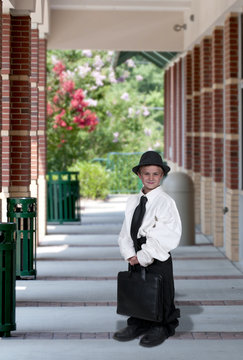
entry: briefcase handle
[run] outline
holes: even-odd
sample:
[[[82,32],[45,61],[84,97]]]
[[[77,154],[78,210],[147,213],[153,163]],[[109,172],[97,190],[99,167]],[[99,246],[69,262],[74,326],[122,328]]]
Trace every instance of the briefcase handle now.
[[[140,265],[141,270],[140,275],[141,273],[141,278],[144,280],[146,280],[146,274],[147,270],[146,267],[144,267]],[[128,269],[130,273],[130,276],[132,276],[132,272],[135,272],[135,267],[129,264],[129,269]]]

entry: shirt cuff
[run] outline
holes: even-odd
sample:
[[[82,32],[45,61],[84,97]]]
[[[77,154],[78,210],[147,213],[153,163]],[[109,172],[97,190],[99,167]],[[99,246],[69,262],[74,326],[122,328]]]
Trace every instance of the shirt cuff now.
[[[136,254],[140,265],[144,267],[146,267],[153,263],[154,259],[155,258],[151,257],[148,253],[146,253],[142,250],[141,250],[136,253],[138,254]]]

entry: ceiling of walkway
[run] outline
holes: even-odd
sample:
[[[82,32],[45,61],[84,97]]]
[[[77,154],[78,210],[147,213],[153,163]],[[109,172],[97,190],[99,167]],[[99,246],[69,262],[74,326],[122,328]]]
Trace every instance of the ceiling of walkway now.
[[[90,10],[117,10],[150,11],[183,11],[187,9],[191,6],[191,0],[67,0],[50,0],[51,8],[54,9],[59,9]]]
[[[184,24],[184,12],[190,8],[192,1],[188,0],[68,0],[49,0],[50,10],[50,32],[48,38],[48,48],[69,49],[92,49],[126,51],[154,51],[161,52],[165,51],[176,52],[183,50],[183,31],[175,31],[173,27],[177,24]]]

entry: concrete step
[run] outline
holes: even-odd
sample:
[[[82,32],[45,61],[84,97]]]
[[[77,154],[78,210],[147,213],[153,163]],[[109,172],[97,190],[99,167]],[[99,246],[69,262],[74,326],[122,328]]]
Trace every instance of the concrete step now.
[[[148,358],[155,360],[160,360],[164,358],[174,360],[174,359],[187,360],[239,360],[242,355],[243,346],[241,340],[229,340],[225,341],[219,340],[178,340],[170,339],[161,345],[150,349],[144,348],[138,345],[138,339],[125,343],[121,343],[114,340],[59,340],[55,341],[51,340],[26,340],[22,341],[11,339],[1,341],[1,355],[4,360],[11,360],[15,359],[22,360],[30,359],[37,360],[65,360],[69,359],[74,360],[95,360],[93,359],[104,360],[112,359],[119,360],[132,360],[137,357],[140,360],[148,360]]]
[[[112,301],[116,301],[116,294],[117,284],[116,280],[101,280],[97,281],[91,280],[71,280],[67,281],[63,280],[57,281],[51,280],[47,281],[35,280],[23,280],[17,281],[16,292],[16,297],[17,301],[28,302],[28,301],[61,302],[87,302]],[[242,279],[226,279],[224,280],[176,280],[175,282],[176,296],[175,297],[176,301],[237,301],[243,299]]]
[[[68,332],[72,333],[79,332],[85,333],[108,332],[113,332],[126,326],[126,321],[127,317],[116,314],[116,306],[108,306],[66,307],[17,307],[16,312],[17,332]],[[178,332],[243,332],[243,306],[234,306],[234,311],[232,311],[232,306],[181,306],[181,316],[179,328],[177,328]]]

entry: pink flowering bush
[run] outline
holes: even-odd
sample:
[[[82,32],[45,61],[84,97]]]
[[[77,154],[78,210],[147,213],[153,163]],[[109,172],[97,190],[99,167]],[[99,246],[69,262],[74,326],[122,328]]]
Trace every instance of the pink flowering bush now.
[[[162,97],[161,90],[156,90],[162,79],[157,76],[156,81],[152,81],[151,92],[147,86],[154,75],[151,66],[139,65],[131,59],[127,61],[122,65],[114,69],[112,65],[113,51],[93,51],[89,50],[77,51],[62,51],[54,50],[47,53],[47,87],[48,91],[47,116],[47,158],[49,171],[59,170],[66,170],[78,161],[89,161],[95,158],[105,158],[109,152],[130,152],[145,151],[150,147],[162,151],[162,125],[153,119],[154,113],[150,110],[154,106],[158,106]],[[146,77],[147,67],[150,72]],[[146,129],[150,129],[150,136],[148,132]]]
[[[52,73],[50,84],[48,87],[48,101],[47,105],[48,127],[48,153],[52,152],[50,158],[53,163],[51,166],[59,170],[65,169],[75,158],[72,146],[76,144],[77,148],[80,146],[78,142],[82,141],[82,137],[87,137],[87,135],[82,135],[81,132],[90,133],[95,130],[98,123],[97,114],[89,109],[89,103],[85,101],[85,94],[82,88],[77,88],[74,79],[69,78],[70,75],[66,73],[66,67],[61,61],[57,61],[51,69]]]

